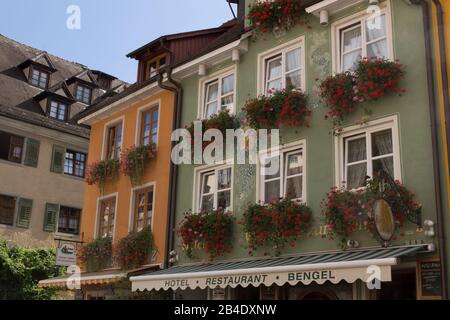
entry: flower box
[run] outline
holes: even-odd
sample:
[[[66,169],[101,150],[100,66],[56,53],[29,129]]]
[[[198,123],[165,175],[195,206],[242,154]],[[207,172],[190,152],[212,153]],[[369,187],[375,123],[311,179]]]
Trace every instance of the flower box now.
[[[375,210],[374,206],[378,200],[384,200],[389,206],[392,213],[396,229],[403,227],[406,219],[418,225],[421,223],[421,212],[422,208],[421,204],[414,200],[415,193],[410,191],[398,181],[393,180],[385,174],[381,173],[371,179],[367,179],[365,188],[352,191],[342,188],[334,187],[326,196],[321,205],[325,223],[328,227],[328,236],[332,239],[337,238],[339,242],[340,247],[344,249],[351,234],[358,229],[358,226],[363,225],[365,229],[377,236]]]
[[[119,172],[119,168],[120,162],[116,159],[111,159],[109,160],[98,161],[89,165],[87,169],[86,176],[86,180],[89,185],[99,184],[98,185],[101,191],[103,191],[105,184],[107,180],[113,180],[117,178]]]
[[[400,81],[404,76],[405,72],[402,64],[382,58],[364,58],[358,64],[354,72],[347,71],[330,76],[321,81],[319,88],[320,90],[320,96],[329,109],[325,117],[333,120],[334,125],[338,124],[348,115],[354,112],[358,106],[370,101],[376,101],[392,93],[401,95],[406,90],[400,88]]]
[[[304,11],[302,8],[302,0],[267,0],[263,1],[256,1],[249,6],[249,11],[247,18],[253,31],[256,36],[270,32],[272,32],[276,35],[282,34],[298,24],[305,24]]]
[[[118,243],[115,248],[115,260],[120,267],[125,270],[129,270],[149,263],[150,257],[152,253],[154,248],[152,231],[150,226],[149,226],[140,231],[132,233],[125,237],[121,239]]]
[[[297,127],[309,127],[309,118],[312,114],[312,112],[307,106],[307,97],[303,92],[292,89],[284,89],[286,90],[273,91],[270,96],[261,95],[254,99],[249,99],[242,109],[246,114],[247,124],[254,129],[269,129],[278,128],[282,126]]]
[[[206,131],[210,129],[216,129],[220,131],[225,139],[227,129],[232,129],[234,130],[240,127],[240,123],[237,117],[231,114],[227,109],[207,119],[202,120],[202,132],[195,132],[195,127],[194,123],[192,123],[186,127],[191,136],[191,150],[194,154],[194,146],[196,141],[202,141],[202,150],[203,150],[214,141],[203,141],[203,136]]]
[[[181,239],[183,245],[186,249],[186,253],[189,258],[193,258],[193,252],[196,246],[200,245],[211,260],[218,257],[231,250],[232,246],[232,236],[234,219],[231,213],[220,210],[213,210],[208,212],[196,213],[189,212],[185,213],[184,217],[180,224],[177,234]]]
[[[78,260],[84,265],[87,272],[95,272],[103,270],[112,266],[112,238],[103,238],[101,239],[97,239],[85,245],[79,250],[78,255]]]
[[[284,247],[288,244],[295,246],[298,239],[305,235],[311,224],[312,218],[312,213],[310,208],[305,205],[289,199],[283,199],[279,201],[275,201],[267,205],[255,204],[249,206],[243,215],[244,219],[239,223],[243,225],[245,234],[247,235],[249,246],[249,254],[251,254],[260,247],[266,247],[274,250],[275,255],[280,255]]]
[[[146,163],[150,160],[156,158],[156,146],[152,144],[147,145],[137,146],[132,146],[126,150],[122,153],[120,162],[121,172],[125,175],[130,177],[131,182],[134,186],[141,184],[145,168]]]

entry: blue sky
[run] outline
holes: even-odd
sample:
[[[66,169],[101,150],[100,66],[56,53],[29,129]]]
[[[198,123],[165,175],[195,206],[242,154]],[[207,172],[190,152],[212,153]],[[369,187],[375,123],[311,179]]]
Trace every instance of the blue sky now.
[[[13,1],[2,1],[0,13],[0,33],[21,42],[72,61],[80,62],[92,69],[98,69],[130,82],[136,82],[136,62],[124,56],[128,53],[162,35],[199,29],[215,27],[232,18],[227,2],[223,0],[71,0],[15,0]],[[81,10],[81,30],[69,30],[66,26],[66,22],[69,16],[66,12],[69,5],[78,5]]]

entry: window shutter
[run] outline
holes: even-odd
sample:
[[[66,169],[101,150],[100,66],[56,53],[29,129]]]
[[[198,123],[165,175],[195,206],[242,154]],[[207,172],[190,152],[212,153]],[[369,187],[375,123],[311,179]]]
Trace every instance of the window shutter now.
[[[65,152],[65,148],[62,146],[54,145],[53,147],[52,160],[51,167],[51,171],[57,173],[63,173],[64,163]]]
[[[20,198],[19,202],[18,209],[16,226],[20,228],[24,228],[28,229],[30,224],[32,209],[33,200]]]
[[[26,150],[24,163],[26,166],[35,167],[35,168],[38,166],[38,162],[40,146],[40,141],[32,139],[27,139]]]
[[[49,204],[49,203],[46,205],[46,209],[44,217],[44,231],[49,232],[55,232],[56,230],[57,218],[59,210],[59,205],[55,204]]]

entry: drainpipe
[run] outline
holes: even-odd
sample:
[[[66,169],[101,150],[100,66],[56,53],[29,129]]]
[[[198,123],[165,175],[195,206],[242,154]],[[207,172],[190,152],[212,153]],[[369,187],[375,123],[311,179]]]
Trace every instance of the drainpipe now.
[[[436,123],[436,103],[435,86],[433,64],[433,53],[430,30],[431,20],[429,3],[425,0],[409,0],[412,4],[421,6],[423,13],[424,37],[425,37],[426,55],[427,81],[429,100],[429,109],[431,122],[432,140],[433,160],[435,187],[435,199],[437,214],[438,235],[440,263],[441,267],[441,276],[442,298],[446,301],[448,296],[447,279],[445,241],[444,219],[443,215],[442,196],[440,173],[440,166],[438,142],[438,131]],[[435,4],[438,3],[440,7],[439,0],[433,0]]]
[[[167,221],[168,231],[166,239],[166,249],[164,261],[164,268],[168,268],[170,265],[169,261],[170,257],[170,252],[174,250],[175,230],[175,218],[176,202],[175,204],[176,197],[177,183],[178,167],[171,160],[169,177],[170,185],[168,204],[168,212]],[[183,91],[181,86],[179,83],[172,79],[172,74],[175,55],[171,50],[164,45],[164,40],[161,38],[161,47],[170,54],[170,63],[167,72],[167,83],[171,85],[163,84],[163,74],[158,74],[158,86],[161,88],[175,93],[172,127],[173,131],[179,128],[181,124],[181,110]],[[171,151],[176,144],[173,140],[171,143]]]
[[[443,94],[444,112],[445,116],[446,130],[447,146],[448,158],[450,158],[450,101],[448,87],[449,89],[448,72],[447,64],[446,45],[445,37],[444,18],[444,14],[442,6],[440,0],[433,0],[436,7],[437,13],[438,32],[438,36],[440,55],[441,77],[442,84],[444,89]]]

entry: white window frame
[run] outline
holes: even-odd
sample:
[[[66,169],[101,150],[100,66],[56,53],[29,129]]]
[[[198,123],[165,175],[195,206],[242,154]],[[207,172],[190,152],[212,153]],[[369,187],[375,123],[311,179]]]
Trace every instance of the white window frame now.
[[[368,19],[374,15],[374,13],[367,13],[367,9],[348,17],[338,20],[331,25],[332,51],[333,55],[332,64],[332,68],[334,73],[342,72],[342,59],[341,50],[342,46],[341,31],[354,24],[360,23],[362,32],[362,56],[363,58],[367,56],[367,44],[381,40],[381,38],[370,42],[366,42],[366,35],[365,24]],[[387,48],[388,55],[387,59],[394,60],[393,38],[392,27],[392,20],[390,0],[388,0],[378,5],[380,8],[379,14],[385,14],[386,18],[386,30]]]
[[[203,175],[212,171],[214,172],[216,179],[216,184],[217,184],[217,175],[218,171],[230,168],[231,170],[231,187],[229,188],[220,190],[220,192],[226,191],[230,190],[230,209],[232,212],[234,203],[233,199],[234,181],[234,166],[229,163],[221,165],[209,165],[198,167],[194,169],[193,200],[192,205],[193,203],[194,212],[200,212],[201,208],[201,192],[203,184]],[[218,192],[217,187],[214,193],[214,210],[217,210],[217,203],[218,199],[217,195],[219,191]]]
[[[287,158],[290,154],[294,154],[300,151],[302,152],[303,162],[303,173],[301,174],[289,176],[292,177],[302,175],[303,180],[302,187],[302,191],[303,197],[300,199],[292,199],[301,203],[307,203],[307,161],[306,140],[301,140],[280,146],[279,152],[280,162],[280,178],[273,178],[273,180],[280,180],[280,198],[285,197],[286,181],[286,170],[285,165]],[[257,164],[256,185],[256,202],[265,203],[265,183],[271,180],[265,180],[263,173],[263,165],[266,160],[276,156],[269,153],[271,151],[265,150],[260,150]]]
[[[96,217],[95,222],[94,239],[100,239],[99,237],[98,230],[100,214],[100,205],[102,200],[106,200],[111,198],[115,198],[115,206],[114,223],[112,237],[114,243],[116,230],[118,210],[119,194],[120,193],[116,192],[100,197],[97,198]]]
[[[102,147],[102,160],[106,160],[107,158],[106,151],[107,153],[108,133],[108,129],[111,127],[120,123],[122,123],[122,131],[121,148],[122,152],[123,150],[123,146],[125,127],[125,116],[121,116],[121,117],[116,118],[104,124],[103,140]]]
[[[258,95],[262,94],[266,94],[267,70],[266,66],[266,62],[272,60],[277,56],[281,54],[282,56],[282,89],[285,88],[285,77],[286,73],[285,68],[285,60],[286,53],[295,49],[300,49],[301,59],[301,89],[304,93],[306,90],[306,71],[305,42],[305,36],[302,36],[295,39],[271,49],[262,53],[258,55],[257,82],[257,89]]]
[[[156,181],[152,181],[145,184],[138,186],[132,188],[130,194],[130,199],[129,218],[128,231],[129,233],[133,232],[134,226],[134,216],[136,203],[135,198],[136,200],[136,192],[141,190],[144,189],[151,187],[153,188],[153,201],[151,229],[153,233],[154,227],[155,216],[156,210]]]
[[[231,66],[231,67],[221,70],[199,80],[198,106],[197,115],[197,119],[205,119],[204,115],[206,110],[207,85],[213,82],[218,81],[218,111],[220,110],[221,104],[221,97],[222,79],[234,74],[233,104],[230,110],[230,114],[236,114],[236,106],[237,74],[237,70],[236,65]],[[231,95],[230,93],[225,96]]]
[[[77,238],[81,236],[81,229],[83,213],[83,209],[78,207],[79,206],[75,206],[60,204],[58,204],[58,213],[57,218],[56,229],[55,234],[58,235],[70,238]],[[78,234],[66,233],[57,231],[59,230],[59,223],[60,211],[61,207],[71,208],[72,209],[81,210],[78,229],[79,233]]]
[[[367,173],[368,175],[372,174],[372,161],[381,158],[387,157],[387,155],[371,157],[372,150],[371,139],[371,134],[381,131],[392,129],[393,157],[394,179],[401,181],[402,179],[399,130],[398,117],[395,115],[368,122],[367,124],[361,125],[355,125],[343,128],[339,135],[335,136],[335,185],[347,187],[343,182],[346,182],[347,172],[346,154],[348,150],[346,146],[350,140],[365,136],[366,140],[366,146],[367,160],[362,161],[360,163],[367,162]]]
[[[161,115],[161,99],[157,99],[156,101],[153,101],[139,108],[138,108],[137,112],[136,125],[135,140],[135,144],[136,146],[140,146],[140,142],[142,125],[142,114],[151,109],[156,108],[158,109],[158,117],[156,139],[156,145],[160,144],[159,143],[159,135]]]

